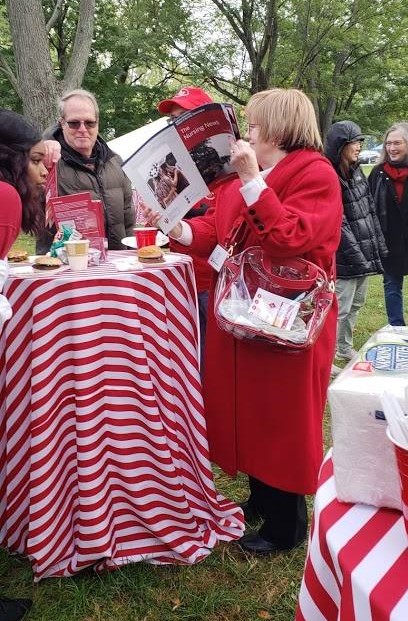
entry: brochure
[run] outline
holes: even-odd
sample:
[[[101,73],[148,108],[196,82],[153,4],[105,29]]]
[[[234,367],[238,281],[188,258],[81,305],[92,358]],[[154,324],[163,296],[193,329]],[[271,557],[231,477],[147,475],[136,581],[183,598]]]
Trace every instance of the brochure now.
[[[62,196],[49,197],[47,206],[58,229],[63,225],[69,226],[75,229],[81,234],[83,238],[90,240],[90,247],[100,250],[102,258],[106,258],[106,252],[104,218],[102,204],[100,200],[93,200],[90,191],[80,193]]]
[[[195,203],[210,193],[211,187],[220,181],[235,174],[230,164],[230,154],[231,142],[240,138],[238,124],[232,105],[211,103],[187,112],[151,137],[124,162],[123,169],[129,178],[142,201],[156,211],[162,214],[158,224],[165,234],[184,216]]]

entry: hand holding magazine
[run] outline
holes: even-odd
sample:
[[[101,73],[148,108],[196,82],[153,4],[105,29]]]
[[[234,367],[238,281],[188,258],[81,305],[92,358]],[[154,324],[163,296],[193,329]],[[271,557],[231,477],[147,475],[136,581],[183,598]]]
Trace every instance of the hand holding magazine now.
[[[195,203],[210,193],[211,187],[220,180],[235,174],[230,163],[230,142],[239,139],[239,131],[234,109],[230,104],[210,103],[187,112],[154,135],[124,162],[123,169],[144,202],[155,211],[162,214],[158,224],[165,234],[186,214]]]

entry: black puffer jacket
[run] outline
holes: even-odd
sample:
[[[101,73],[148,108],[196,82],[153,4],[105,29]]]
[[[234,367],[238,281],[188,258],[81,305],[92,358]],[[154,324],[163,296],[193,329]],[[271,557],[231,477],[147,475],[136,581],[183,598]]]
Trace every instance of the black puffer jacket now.
[[[382,262],[388,253],[385,241],[375,209],[373,199],[370,192],[367,180],[359,165],[350,168],[349,177],[345,178],[339,168],[342,150],[346,144],[362,138],[360,127],[350,121],[343,121],[333,124],[328,133],[325,148],[326,154],[336,170],[341,184],[343,204],[343,219],[340,245],[336,254],[336,264],[337,278],[348,279],[366,276],[383,272]]]
[[[389,251],[389,254],[384,263],[384,268],[386,272],[399,276],[408,274],[408,182],[405,182],[401,201],[399,203],[396,193],[393,181],[389,176],[384,169],[383,163],[374,167],[369,176],[368,182],[373,196],[376,209]]]

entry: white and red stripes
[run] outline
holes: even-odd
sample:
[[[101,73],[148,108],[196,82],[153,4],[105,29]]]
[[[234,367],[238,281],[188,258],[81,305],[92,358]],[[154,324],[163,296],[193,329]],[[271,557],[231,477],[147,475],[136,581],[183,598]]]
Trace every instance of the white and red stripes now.
[[[31,557],[36,580],[50,576],[71,575],[90,564],[101,570],[140,560],[163,563],[194,563],[207,556],[217,541],[238,538],[243,532],[242,512],[231,502],[221,497],[215,490],[209,460],[197,357],[196,293],[190,258],[181,255],[174,261],[160,267],[118,273],[112,264],[104,264],[77,275],[67,271],[52,276],[10,278],[4,290],[15,312],[0,340],[0,425],[2,448],[0,467],[0,544]],[[115,253],[115,258],[132,253]]]
[[[324,461],[320,475],[319,488],[315,499],[314,516],[304,574],[300,591],[296,621],[406,621],[408,617],[408,541],[401,512],[390,509],[379,509],[368,505],[341,503],[336,500],[331,452]]]

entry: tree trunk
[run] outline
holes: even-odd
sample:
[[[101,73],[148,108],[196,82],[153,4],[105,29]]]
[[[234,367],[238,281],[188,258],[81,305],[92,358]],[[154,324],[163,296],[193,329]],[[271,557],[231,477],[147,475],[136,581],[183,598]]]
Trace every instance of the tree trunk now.
[[[65,75],[63,81],[64,90],[69,90],[77,88],[81,86],[86,70],[92,45],[92,40],[94,24],[95,0],[81,0],[80,4],[78,21],[74,43],[69,64]]]
[[[54,74],[50,56],[44,15],[40,0],[6,0],[11,32],[13,43],[18,86],[23,105],[23,114],[42,131],[56,119],[57,90],[57,81]]]

